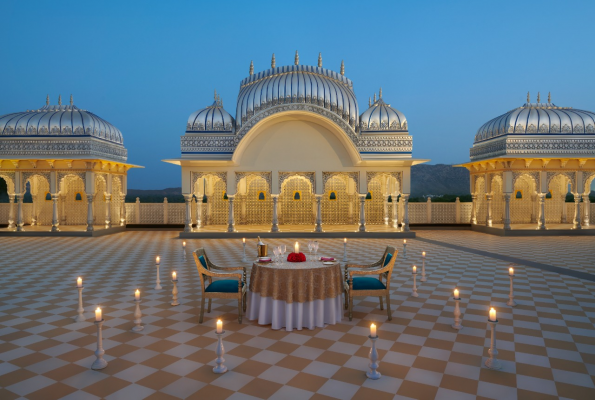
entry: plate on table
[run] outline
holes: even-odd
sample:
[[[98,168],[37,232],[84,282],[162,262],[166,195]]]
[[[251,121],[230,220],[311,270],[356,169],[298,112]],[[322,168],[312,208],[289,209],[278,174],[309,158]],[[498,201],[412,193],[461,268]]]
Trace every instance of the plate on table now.
[[[319,261],[328,262],[335,262],[336,260],[336,258],[332,257],[321,257],[320,256]]]
[[[258,260],[258,262],[263,263],[273,262],[271,261],[273,260],[269,257],[259,257]]]
[[[326,261],[322,263],[324,264],[322,265],[335,265],[335,262]]]

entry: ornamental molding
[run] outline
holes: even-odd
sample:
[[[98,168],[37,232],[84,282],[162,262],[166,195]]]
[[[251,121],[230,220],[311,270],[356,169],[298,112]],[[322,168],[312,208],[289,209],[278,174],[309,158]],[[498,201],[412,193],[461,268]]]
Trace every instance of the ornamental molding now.
[[[595,171],[583,171],[582,178],[582,185],[585,194],[589,194],[590,192],[590,185],[587,185],[587,183],[591,178],[595,178]]]
[[[556,171],[552,172],[547,172],[546,175],[547,188],[549,189],[550,184],[553,179],[557,176],[563,176],[567,177],[570,181],[571,185],[571,192],[574,193],[576,188],[576,181],[577,175],[576,171]]]
[[[377,171],[373,171],[371,172],[367,172],[366,175],[366,181],[367,187],[371,181],[373,179],[379,176],[383,175],[387,175],[395,178],[399,184],[399,191],[401,191],[402,187],[402,172],[391,172]]]
[[[60,192],[62,191],[62,187],[64,184],[64,178],[71,177],[77,177],[81,179],[86,187],[86,172],[80,171],[58,171],[57,174],[57,181],[59,185]]]
[[[356,189],[359,193],[359,172],[355,171],[351,171],[353,172],[322,172],[322,183],[323,191],[326,186],[327,181],[333,177],[335,176],[344,175],[354,180]]]
[[[206,176],[211,175],[212,175],[220,179],[225,183],[225,184],[227,188],[227,173],[225,172],[216,172],[212,171],[202,172],[192,171],[191,174],[191,192],[194,193],[195,187],[196,182],[200,179]]]
[[[303,177],[311,183],[312,190],[313,194],[316,190],[315,179],[315,172],[283,172],[279,171],[278,175],[278,179],[279,189],[281,189],[284,182],[288,179],[297,176]]]
[[[541,176],[540,171],[528,171],[522,170],[524,171],[513,171],[513,179],[512,183],[513,189],[514,189],[517,179],[524,175],[526,175],[533,179],[535,186],[536,190],[540,190],[541,184]]]
[[[571,154],[595,157],[595,138],[563,138],[553,139],[541,138],[537,139],[519,138],[504,138],[487,143],[474,145],[470,150],[470,159],[473,161],[505,155],[540,155],[557,156]]]
[[[4,171],[0,171],[0,178],[2,178],[6,181],[8,194],[16,192],[15,191],[15,172]]]
[[[61,139],[0,139],[0,156],[7,158],[17,158],[23,156],[34,156],[40,159],[53,159],[65,157],[80,158],[92,157],[103,158],[118,162],[126,162],[127,158],[127,150],[121,145],[108,143],[91,138],[85,139]]]
[[[235,177],[236,189],[241,179],[242,179],[251,175],[257,176],[263,178],[267,183],[269,187],[269,191],[271,191],[272,185],[272,172],[268,171],[262,172],[248,172],[243,171],[239,172],[235,172]]]

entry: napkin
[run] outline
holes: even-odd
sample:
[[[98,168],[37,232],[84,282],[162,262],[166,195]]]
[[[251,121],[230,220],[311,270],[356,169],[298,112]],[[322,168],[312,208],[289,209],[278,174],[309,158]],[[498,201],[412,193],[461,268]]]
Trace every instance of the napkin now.
[[[321,257],[321,261],[334,261],[335,259],[336,258],[330,257]]]

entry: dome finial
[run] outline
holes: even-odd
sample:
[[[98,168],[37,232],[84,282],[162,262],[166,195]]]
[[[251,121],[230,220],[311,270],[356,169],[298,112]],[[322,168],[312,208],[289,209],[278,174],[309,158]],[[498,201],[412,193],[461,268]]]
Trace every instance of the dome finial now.
[[[343,75],[344,75],[344,62],[342,59],[341,63],[340,74]]]
[[[217,98],[217,93],[215,88],[214,93],[214,99],[216,102]]]
[[[530,92],[528,92],[527,95],[527,104],[531,103],[530,102]]]
[[[49,105],[50,104],[49,93],[46,97],[46,105]]]
[[[551,92],[548,92],[548,103],[551,103]]]
[[[318,67],[322,67],[322,58],[321,53],[319,53],[318,60]]]
[[[372,105],[371,97],[369,97],[369,107],[373,106]]]
[[[538,92],[537,99],[537,103],[540,103],[540,92]]]
[[[299,65],[299,55],[297,50],[296,50],[294,63],[295,65]]]
[[[62,105],[61,100],[61,95],[59,95],[58,104],[61,105]]]
[[[274,52],[272,55],[271,66],[271,68],[275,68],[276,66],[276,60]]]
[[[71,93],[70,98],[70,105],[73,106],[73,96]]]
[[[382,98],[382,89],[380,86],[379,93],[379,98]]]
[[[374,93],[374,103],[378,102],[377,101],[376,93]]]
[[[249,75],[253,75],[254,73],[254,67],[252,59],[251,61],[249,71]]]

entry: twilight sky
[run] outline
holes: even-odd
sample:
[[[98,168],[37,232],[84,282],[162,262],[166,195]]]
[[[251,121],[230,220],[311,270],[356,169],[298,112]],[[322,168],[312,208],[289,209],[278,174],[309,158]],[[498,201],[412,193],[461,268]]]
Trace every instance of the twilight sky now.
[[[293,64],[295,50],[299,50],[301,65],[316,65],[318,53],[322,52],[324,67],[339,71],[341,59],[345,61],[345,75],[353,81],[361,112],[367,108],[368,98],[382,86],[384,100],[405,114],[414,140],[414,158],[432,158],[431,164],[468,162],[469,150],[477,129],[488,120],[523,104],[529,90],[533,101],[540,90],[544,99],[551,90],[554,104],[594,111],[595,105],[593,30],[594,1],[466,1],[376,1],[370,2],[286,1],[142,1],[68,2],[3,1],[0,31],[2,89],[0,93],[0,115],[44,106],[46,93],[56,105],[59,93],[65,101],[73,93],[75,106],[92,111],[121,129],[131,163],[144,165],[146,169],[130,171],[128,188],[155,189],[180,186],[179,167],[159,161],[180,156],[179,140],[191,112],[211,104],[214,88],[220,93],[227,111],[234,115],[240,80],[247,76],[251,59],[257,72],[269,68],[272,52],[276,54],[277,66]]]

